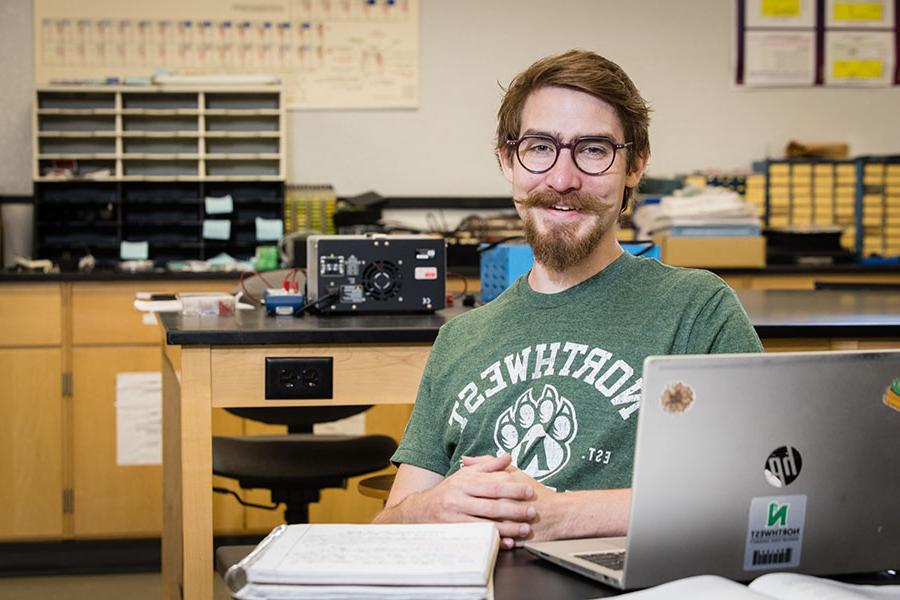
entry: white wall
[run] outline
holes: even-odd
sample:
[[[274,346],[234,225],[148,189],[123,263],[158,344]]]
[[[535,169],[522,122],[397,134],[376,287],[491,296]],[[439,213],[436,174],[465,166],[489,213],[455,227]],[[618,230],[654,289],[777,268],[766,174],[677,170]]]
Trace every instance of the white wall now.
[[[651,130],[652,155],[649,174],[668,175],[706,168],[747,168],[753,160],[780,155],[788,139],[849,142],[852,154],[900,152],[900,88],[865,90],[811,88],[787,90],[739,89],[733,83],[734,0],[421,0],[421,89],[419,110],[292,112],[289,118],[290,181],[304,183],[333,183],[341,196],[374,190],[384,195],[502,195],[509,192],[492,156],[494,120],[501,93],[499,87],[538,57],[576,47],[599,51],[625,68],[654,108]],[[0,193],[15,194],[30,189],[30,137],[31,39],[31,0],[0,0]]]
[[[422,0],[421,35],[421,95],[419,111],[293,113],[289,123],[292,142],[292,181],[333,183],[341,196],[373,189],[384,195],[499,195],[509,193],[491,153],[496,112],[501,94],[499,88],[538,57],[576,47],[594,50],[614,60],[625,69],[654,108],[651,129],[652,156],[648,174],[669,175],[707,168],[749,168],[753,160],[781,155],[788,140],[849,142],[852,153],[900,153],[900,89],[858,90],[841,89],[747,90],[733,85],[734,1],[726,0]]]
[[[31,152],[32,123],[31,108],[33,89],[32,37],[32,0],[0,0],[0,195],[31,195],[32,185]]]

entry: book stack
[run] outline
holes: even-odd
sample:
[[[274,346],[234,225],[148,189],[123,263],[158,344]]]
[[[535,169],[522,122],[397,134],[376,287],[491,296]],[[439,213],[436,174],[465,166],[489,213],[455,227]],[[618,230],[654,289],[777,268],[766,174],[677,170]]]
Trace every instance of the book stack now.
[[[648,239],[661,236],[680,237],[742,237],[759,236],[761,231],[761,222],[753,205],[743,200],[737,193],[721,188],[704,188],[689,196],[665,196],[657,203],[641,205],[635,213],[633,219],[638,230],[637,234],[639,239]]]
[[[225,581],[233,597],[239,600],[362,599],[426,599],[479,600],[489,597],[491,578],[499,544],[496,528],[490,523],[465,523],[459,524],[370,525],[320,524],[278,526],[245,558],[226,572]]]

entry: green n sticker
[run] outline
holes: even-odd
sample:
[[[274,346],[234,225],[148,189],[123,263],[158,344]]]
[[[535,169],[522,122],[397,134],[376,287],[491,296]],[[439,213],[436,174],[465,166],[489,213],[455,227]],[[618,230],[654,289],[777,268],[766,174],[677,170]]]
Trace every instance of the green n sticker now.
[[[776,527],[774,526],[786,527],[789,504],[784,504],[780,505],[776,502],[771,502],[768,506],[767,527]]]

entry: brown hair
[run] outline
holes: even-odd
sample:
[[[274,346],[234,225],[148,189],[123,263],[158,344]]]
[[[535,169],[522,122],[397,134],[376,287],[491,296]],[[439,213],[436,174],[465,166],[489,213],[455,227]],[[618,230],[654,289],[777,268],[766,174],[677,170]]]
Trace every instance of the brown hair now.
[[[513,149],[505,142],[518,138],[521,128],[521,116],[526,100],[532,92],[542,87],[553,86],[565,87],[584,92],[608,103],[614,108],[622,126],[626,142],[633,142],[626,152],[626,166],[629,173],[636,169],[639,157],[649,155],[650,149],[648,129],[650,108],[626,73],[615,63],[592,52],[573,49],[565,53],[540,59],[514,78],[506,90],[498,112],[496,150],[505,154],[512,161]],[[622,208],[623,212],[634,190],[627,189]]]

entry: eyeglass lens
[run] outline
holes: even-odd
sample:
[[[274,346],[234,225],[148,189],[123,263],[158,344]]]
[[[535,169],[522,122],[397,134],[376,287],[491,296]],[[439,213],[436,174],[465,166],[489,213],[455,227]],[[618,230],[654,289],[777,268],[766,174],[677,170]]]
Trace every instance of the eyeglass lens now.
[[[517,156],[523,167],[530,171],[538,173],[548,171],[555,163],[559,152],[558,143],[552,138],[540,136],[524,136],[520,141],[517,147]],[[600,174],[611,167],[615,154],[615,148],[611,141],[600,138],[579,140],[572,149],[572,157],[577,167],[586,173],[593,174]]]

